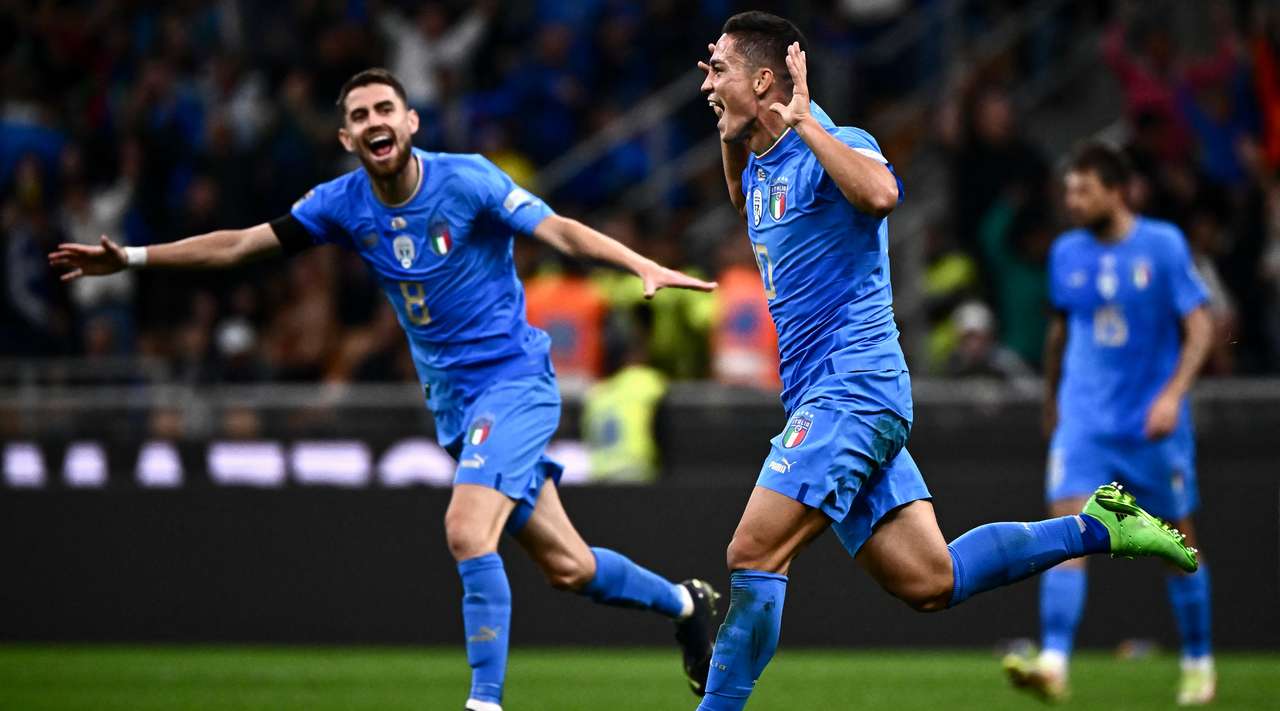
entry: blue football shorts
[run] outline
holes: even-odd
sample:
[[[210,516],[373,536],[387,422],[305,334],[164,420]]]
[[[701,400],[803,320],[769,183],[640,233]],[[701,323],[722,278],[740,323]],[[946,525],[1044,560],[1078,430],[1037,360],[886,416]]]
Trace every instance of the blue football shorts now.
[[[1157,441],[1138,440],[1056,430],[1051,442],[1046,477],[1046,502],[1052,503],[1066,499],[1089,497],[1098,486],[1116,481],[1136,496],[1138,504],[1154,515],[1172,521],[1187,517],[1197,509],[1199,502],[1196,472],[1194,435],[1190,427],[1184,426],[1170,436]]]
[[[881,409],[864,412],[858,401],[825,392],[791,411],[785,430],[771,440],[771,447],[756,484],[824,512],[833,522],[833,530],[850,555],[856,555],[884,516],[912,501],[932,498],[917,465],[905,448],[911,424],[896,411]],[[866,378],[897,378],[909,397],[909,376],[905,373],[865,373]],[[875,402],[867,402],[868,407],[879,407]]]
[[[453,484],[473,484],[493,488],[515,501],[517,505],[507,522],[507,531],[513,534],[522,529],[532,514],[544,482],[549,478],[557,484],[563,471],[562,465],[547,456],[544,451],[558,427],[561,409],[561,399],[554,375],[550,373],[538,373],[493,382],[473,397],[456,398],[449,402],[433,402],[438,441],[458,463]]]

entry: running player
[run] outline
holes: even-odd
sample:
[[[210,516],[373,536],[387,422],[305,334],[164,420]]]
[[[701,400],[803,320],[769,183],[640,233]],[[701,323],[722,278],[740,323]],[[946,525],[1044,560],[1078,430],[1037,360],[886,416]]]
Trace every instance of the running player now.
[[[1205,306],[1208,293],[1195,272],[1183,235],[1175,225],[1136,216],[1124,201],[1131,174],[1123,154],[1102,144],[1087,144],[1075,155],[1065,176],[1065,206],[1076,228],[1057,238],[1049,262],[1050,297],[1056,311],[1046,338],[1045,429],[1052,435],[1046,496],[1053,516],[1077,510],[1091,490],[1114,478],[1136,494],[1151,512],[1174,522],[1194,546],[1194,530],[1190,516],[1198,504],[1192,425],[1186,395],[1211,350],[1212,324]],[[1041,581],[1042,650],[1037,658],[1007,657],[1004,664],[1013,683],[1051,701],[1067,697],[1067,664],[1084,605],[1087,578],[1083,559],[1067,561],[1045,573]],[[1215,697],[1216,679],[1210,648],[1209,572],[1203,565],[1193,574],[1172,573],[1168,579],[1168,593],[1182,637],[1182,677],[1176,700],[1182,705],[1205,704]]]
[[[568,255],[610,262],[641,277],[646,297],[665,287],[711,290],[716,286],[663,267],[577,221],[560,216],[481,156],[423,152],[410,145],[420,119],[406,104],[401,82],[384,69],[356,73],[343,87],[338,102],[343,121],[337,135],[344,148],[358,157],[363,167],[313,189],[279,219],[242,230],[217,231],[168,244],[123,249],[103,235],[100,246],[63,245],[49,256],[51,265],[68,270],[63,279],[112,273],[128,267],[167,268],[219,268],[332,243],[357,252],[371,266],[405,330],[441,445],[459,462],[445,522],[447,541],[462,580],[467,656],[474,673],[466,710],[500,711],[508,649],[511,594],[497,546],[504,529],[513,535],[556,588],[575,591],[599,603],[652,610],[675,620],[687,675],[696,693],[703,688],[709,656],[716,594],[703,581],[670,582],[609,549],[588,547],[568,519],[555,489],[562,467],[543,453],[559,422],[561,402],[549,358],[549,337],[526,322],[524,294],[513,265],[513,232],[534,236]]]
[[[717,639],[702,710],[741,710],[776,648],[790,563],[807,543],[831,526],[846,549],[887,591],[920,611],[943,610],[983,591],[1017,581],[1075,556],[1107,552],[1122,556],[1155,555],[1194,571],[1197,559],[1178,534],[1151,517],[1115,486],[1099,487],[1080,513],[1034,523],[993,523],[972,530],[948,545],[940,532],[923,478],[904,447],[913,417],[910,382],[893,317],[887,253],[887,217],[902,199],[902,186],[872,137],[860,129],[835,126],[809,97],[803,37],[791,22],[764,12],[746,12],[729,18],[702,69],[706,74],[702,87],[715,114],[731,201],[745,217],[779,339],[783,401],[790,420],[775,439],[727,552],[732,600]]]

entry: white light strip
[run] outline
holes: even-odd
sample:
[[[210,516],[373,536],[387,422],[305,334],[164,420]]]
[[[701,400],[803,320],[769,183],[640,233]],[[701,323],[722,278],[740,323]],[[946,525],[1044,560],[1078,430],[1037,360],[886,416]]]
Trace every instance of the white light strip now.
[[[560,482],[565,485],[578,485],[590,483],[590,463],[588,449],[578,440],[556,440],[549,444],[546,451],[547,456],[557,461],[565,467]]]
[[[307,485],[328,485],[354,488],[367,486],[371,476],[371,455],[366,444],[358,441],[319,441],[315,442],[299,442],[292,448],[290,460],[294,478],[297,482]]]
[[[451,487],[458,464],[437,444],[428,438],[408,438],[395,443],[378,459],[375,470],[371,448],[360,440],[306,441],[294,444],[286,456],[284,445],[275,441],[215,441],[208,444],[206,463],[211,481],[217,486],[285,487],[290,470],[297,484],[362,488],[372,485],[375,471],[378,485],[389,488],[416,486]],[[158,440],[141,445],[134,474],[137,485],[143,488],[179,488],[185,484],[184,466],[175,443]],[[105,488],[109,482],[109,464],[103,444],[85,441],[70,444],[62,466],[65,485],[74,488]],[[11,442],[3,445],[3,480],[10,488],[40,488],[46,486],[46,470],[42,451],[34,442]],[[547,455],[564,465],[563,484],[573,485],[590,483],[589,451],[577,440],[556,440],[548,446]]]
[[[419,485],[446,487],[451,485],[456,464],[452,458],[437,444],[425,438],[411,438],[396,443],[385,452],[378,465],[379,482],[385,487],[397,488]]]
[[[136,482],[144,488],[176,488],[182,485],[184,477],[181,459],[175,446],[168,441],[152,441],[144,444],[139,454],[135,472]]]
[[[63,466],[63,477],[66,484],[74,488],[103,488],[107,481],[107,462],[104,448],[98,442],[75,442],[68,447]]]
[[[207,458],[210,477],[215,484],[227,486],[249,486],[267,488],[283,487],[286,473],[284,455],[281,445],[276,442],[261,441],[257,442],[215,442],[210,445]]]
[[[15,488],[39,488],[45,485],[45,469],[43,456],[40,450],[34,443],[26,442],[15,442],[7,445],[4,451],[4,477],[9,486]]]

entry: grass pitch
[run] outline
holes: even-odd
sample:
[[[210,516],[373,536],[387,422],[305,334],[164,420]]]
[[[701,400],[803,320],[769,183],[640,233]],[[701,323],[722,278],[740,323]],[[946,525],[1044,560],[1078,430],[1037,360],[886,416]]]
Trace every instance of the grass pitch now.
[[[120,647],[0,645],[0,710],[7,711],[251,711],[460,710],[470,677],[462,649],[218,647]],[[996,659],[984,652],[796,650],[783,648],[766,672],[749,707],[750,711],[817,709],[973,710],[1036,709],[1042,705],[1007,688]],[[695,709],[696,701],[685,688],[675,650],[557,649],[516,648],[511,655],[505,709],[509,711],[638,711]],[[1119,662],[1109,655],[1086,652],[1073,665],[1073,698],[1068,708],[1171,709],[1177,676],[1176,659],[1166,656]],[[1215,710],[1273,708],[1280,693],[1280,653],[1219,655],[1220,691]]]

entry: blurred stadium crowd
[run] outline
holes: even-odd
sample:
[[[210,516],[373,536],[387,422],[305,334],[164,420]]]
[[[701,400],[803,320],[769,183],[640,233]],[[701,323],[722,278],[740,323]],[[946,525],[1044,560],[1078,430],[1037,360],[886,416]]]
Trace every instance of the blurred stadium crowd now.
[[[380,64],[399,74],[424,122],[417,143],[426,149],[483,152],[521,183],[539,191],[538,172],[671,81],[698,82],[689,70],[740,3],[724,0],[630,2],[619,0],[453,3],[379,0],[30,2],[0,1],[0,177],[3,229],[0,357],[143,358],[159,362],[178,383],[414,380],[395,317],[356,255],[325,249],[227,274],[134,272],[62,285],[45,264],[46,251],[61,241],[95,242],[102,233],[134,246],[273,219],[313,185],[356,167],[334,138],[339,116],[332,103],[343,80],[360,69]],[[1142,211],[1182,225],[1210,290],[1221,336],[1211,369],[1218,374],[1280,372],[1280,34],[1263,1],[1216,5],[1212,41],[1204,51],[1182,48],[1157,16],[1107,2],[1061,3],[1043,30],[994,60],[959,68],[927,41],[891,65],[857,64],[859,52],[893,31],[900,16],[947,4],[939,0],[844,0],[817,4],[753,3],[797,18],[813,44],[817,96],[841,122],[866,124],[863,115],[892,109],[941,72],[947,74],[924,130],[912,141],[942,147],[949,170],[949,209],[917,234],[894,237],[925,241],[920,277],[897,288],[923,293],[928,345],[912,362],[919,373],[1034,376],[1045,323],[1044,261],[1060,223],[1056,161],[1031,139],[1007,86],[1052,64],[1057,50],[1089,27],[1102,33],[1100,56],[1123,92],[1129,151],[1139,175],[1132,196]],[[667,379],[706,378],[763,389],[777,388],[776,347],[755,264],[724,197],[718,162],[663,195],[659,210],[618,210],[617,197],[656,170],[652,134],[622,140],[543,198],[661,261],[720,279],[717,295],[669,292],[646,304],[637,281],[563,260],[523,239],[517,248],[532,321],[552,333],[558,372],[570,388],[621,382],[619,397],[660,396]],[[706,108],[695,101],[663,122],[659,155],[675,156],[712,132]],[[962,27],[991,27],[1018,2],[962,2]],[[909,176],[912,144],[880,135],[887,152]]]

